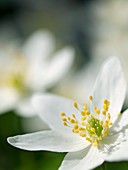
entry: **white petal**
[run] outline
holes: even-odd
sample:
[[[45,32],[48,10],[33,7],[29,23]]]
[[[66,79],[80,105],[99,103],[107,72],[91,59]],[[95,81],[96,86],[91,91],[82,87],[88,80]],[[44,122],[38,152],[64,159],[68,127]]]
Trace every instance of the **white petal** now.
[[[59,81],[58,80],[62,79],[64,75],[68,72],[73,62],[74,58],[74,49],[70,47],[66,47],[64,48],[59,51],[53,56],[52,61],[51,60],[48,64],[47,73],[46,71],[47,76],[46,74],[44,78],[44,84],[42,85],[49,87],[50,87],[55,84],[55,83]]]
[[[44,30],[40,30],[36,32],[31,35],[28,39],[23,47],[23,50],[25,55],[28,59],[34,63],[35,62],[38,60],[39,61],[37,62],[42,61],[42,59],[46,59],[47,56],[53,51],[54,47],[54,38],[50,31]]]
[[[128,129],[128,109],[122,113],[120,117],[118,117],[118,118],[113,125],[111,129],[111,131],[112,133],[122,131],[120,130],[124,130],[124,131]]]
[[[46,130],[50,130],[50,128],[46,125],[48,124],[44,123],[36,114],[36,116],[30,117],[26,119],[26,117],[22,117],[22,128],[25,133],[30,133],[38,131]]]
[[[60,166],[59,170],[85,170],[85,169],[87,170],[92,169],[102,164],[104,161],[101,157],[98,151],[98,148],[96,147],[91,146],[90,148],[90,146],[82,150],[77,152],[69,153],[65,156],[64,161],[63,161],[61,166]]]
[[[61,79],[63,78],[65,74],[69,71],[69,69],[71,66],[73,62],[74,56],[74,50],[70,47],[65,47],[53,56],[52,59],[46,60],[42,62],[42,61],[37,62],[37,64],[34,60],[33,64],[29,64],[28,71],[26,77],[26,82],[27,86],[34,90],[44,90],[50,87],[51,87]]]
[[[124,77],[124,76],[121,65],[119,61],[116,57],[113,57],[107,61],[103,66],[96,80],[96,82],[94,87],[93,98],[94,96],[94,101],[96,105],[99,109],[102,109],[103,104],[103,100],[106,99],[110,101],[110,107],[109,112],[111,113],[112,121],[114,122],[117,117],[116,114],[118,114],[121,110],[125,97],[126,87],[126,83]]]
[[[47,88],[47,86],[43,84],[45,84],[45,76],[47,76],[47,72],[48,64],[46,61],[41,62],[43,61],[37,61],[36,63],[33,59],[34,62],[33,63],[29,63],[26,74],[25,81],[27,87],[33,91],[47,90],[44,88]]]
[[[47,76],[46,71],[48,66],[48,62],[46,60],[48,59],[49,53],[50,55],[53,51],[54,47],[54,38],[51,33],[45,30],[41,30],[36,32],[27,40],[27,41],[23,48],[24,54],[28,62],[28,66],[27,68],[25,80],[26,84],[30,89],[38,91],[39,90],[41,90],[45,88],[43,84],[44,84],[44,77]]]
[[[10,110],[15,108],[18,100],[19,100],[19,96],[16,92],[16,91],[10,88],[1,88],[0,91],[0,114],[2,114],[2,113]]]
[[[120,134],[110,135],[109,135],[102,139],[104,140],[100,141],[99,147],[100,151],[100,152],[102,155],[102,157],[106,159],[106,155],[107,157],[108,155],[116,150],[116,146],[118,146],[122,140],[123,136],[122,133],[118,133]]]
[[[33,96],[32,100],[33,106],[35,109],[35,110],[37,113],[41,118],[51,129],[58,130],[71,131],[71,128],[67,127],[64,126],[61,119],[62,119],[62,115],[61,117],[60,115],[61,112],[65,112],[68,116],[71,116],[72,113],[75,113],[78,120],[80,115],[74,107],[73,105],[73,101],[62,97],[46,93],[47,94],[43,93],[45,94],[37,94]]]
[[[80,150],[86,147],[86,143],[84,139],[82,138],[78,138],[74,136],[69,135],[59,132],[49,130],[51,131],[45,131],[37,132],[23,135],[13,136],[15,137],[10,137],[7,139],[8,143],[9,143],[13,146],[21,149],[33,151],[39,150],[43,150],[59,152],[72,152]]]
[[[119,145],[115,146],[115,151],[109,152],[109,153],[105,159],[107,161],[111,161],[109,162],[116,161],[128,160],[128,151],[127,153],[128,147],[128,139],[126,140],[125,140],[117,144]]]
[[[29,98],[25,98],[27,99],[21,99],[17,105],[16,108],[16,113],[21,116],[26,117],[32,117],[36,115],[36,111],[35,113],[32,103],[31,105],[31,99]]]

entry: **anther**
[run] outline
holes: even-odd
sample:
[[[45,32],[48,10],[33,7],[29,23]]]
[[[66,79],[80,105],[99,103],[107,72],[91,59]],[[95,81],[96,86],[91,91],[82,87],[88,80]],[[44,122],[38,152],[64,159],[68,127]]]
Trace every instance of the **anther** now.
[[[110,101],[108,101],[108,106],[110,106]]]
[[[103,106],[104,110],[108,111],[108,105],[104,104]]]
[[[97,109],[97,107],[95,105],[94,108],[95,112]]]
[[[94,117],[95,119],[95,115],[94,114],[91,115],[93,119]]]
[[[97,109],[96,112],[98,114],[100,114],[100,110]]]
[[[81,138],[82,137],[86,137],[86,134],[84,133],[80,133]]]
[[[88,104],[84,103],[83,110],[87,110],[87,105]]]
[[[76,121],[75,120],[70,118],[70,123],[76,123]]]
[[[79,133],[79,130],[77,130],[73,129],[72,132],[77,133]]]
[[[69,116],[68,118],[69,122],[71,119]]]
[[[105,117],[106,115],[106,111],[104,110],[103,109],[102,113]]]
[[[85,122],[82,121],[81,123],[84,127],[86,125]]]
[[[91,137],[96,137],[96,134],[92,133],[94,134],[90,134]]]
[[[90,115],[90,111],[88,111],[84,112],[88,115]]]
[[[110,113],[108,113],[108,114],[108,118],[110,121],[111,117]]]
[[[79,127],[79,131],[85,131],[85,128],[81,127]]]
[[[63,119],[61,120],[66,122],[68,120],[65,118],[61,118]]]
[[[112,122],[109,122],[109,125],[112,125]]]
[[[107,100],[105,98],[104,103],[105,104],[107,104]]]
[[[75,100],[73,104],[76,109],[78,109],[78,105],[76,101]]]
[[[91,144],[92,142],[92,140],[90,138],[86,137],[86,140],[90,142]]]
[[[63,112],[61,112],[60,114],[61,116],[65,116],[67,115]]]
[[[104,122],[103,121],[102,119],[100,122],[100,123],[102,126]]]
[[[75,114],[72,114],[72,117],[76,119],[76,118]]]
[[[63,122],[64,127],[65,126],[68,126],[66,122]]]
[[[86,119],[85,115],[84,117],[81,118],[81,121],[87,120]]]
[[[74,128],[75,130],[79,128],[80,127],[76,124],[75,126],[74,124]]]
[[[81,114],[83,116],[87,115],[85,114],[87,113],[82,111]]]
[[[102,139],[101,136],[97,138],[97,140],[101,140]]]
[[[117,116],[119,117],[121,114],[122,113],[118,113]]]
[[[98,145],[98,143],[96,139],[94,142],[94,146],[97,147]]]
[[[95,128],[91,128],[91,132],[95,132]]]
[[[91,95],[89,98],[92,102],[93,98]]]

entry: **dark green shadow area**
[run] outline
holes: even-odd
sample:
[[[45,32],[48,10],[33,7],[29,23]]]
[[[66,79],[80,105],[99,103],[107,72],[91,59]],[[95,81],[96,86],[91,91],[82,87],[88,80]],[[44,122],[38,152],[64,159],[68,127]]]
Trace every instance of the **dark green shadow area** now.
[[[124,161],[120,162],[110,162],[112,163],[108,162],[103,162],[105,163],[100,166],[94,169],[97,170],[115,170],[113,169],[118,170],[128,170],[128,162],[127,161]]]

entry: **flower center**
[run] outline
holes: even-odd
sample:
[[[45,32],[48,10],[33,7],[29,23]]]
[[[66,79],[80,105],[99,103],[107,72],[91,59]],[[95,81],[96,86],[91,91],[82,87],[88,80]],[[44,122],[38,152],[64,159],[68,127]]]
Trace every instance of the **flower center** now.
[[[71,117],[69,117],[63,112],[60,113],[62,117],[62,119],[64,126],[66,126],[72,129],[72,132],[78,134],[82,137],[84,137],[84,138],[95,146],[98,146],[99,141],[103,139],[104,137],[108,135],[110,126],[112,125],[110,112],[109,114],[110,101],[109,101],[105,99],[103,102],[103,108],[101,111],[94,105],[93,98],[91,95],[89,98],[93,107],[94,113],[90,113],[87,103],[84,103],[83,108],[84,109],[80,109],[77,103],[78,102],[74,102],[74,106],[77,110],[80,115],[80,120],[78,120],[78,116],[73,113]],[[121,114],[119,113],[116,115],[118,116]]]
[[[24,78],[22,74],[14,74],[10,75],[10,76],[8,84],[9,85],[16,89],[17,91],[21,93],[25,93],[26,89],[24,82]]]
[[[18,91],[18,92],[22,94],[26,94],[26,86],[24,82],[25,82],[24,78],[25,78],[24,74],[25,74],[26,67],[26,63],[23,56],[19,56],[20,55],[16,56],[13,56],[9,62],[9,63],[8,67],[3,68],[3,70],[1,70],[0,81],[0,85],[4,87],[9,87],[13,88]]]

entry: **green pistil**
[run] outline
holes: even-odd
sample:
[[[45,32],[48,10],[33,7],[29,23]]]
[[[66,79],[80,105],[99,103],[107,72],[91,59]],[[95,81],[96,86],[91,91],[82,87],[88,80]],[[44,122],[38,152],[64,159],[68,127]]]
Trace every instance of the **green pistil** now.
[[[99,119],[91,117],[88,121],[87,126],[86,124],[86,128],[89,134],[96,134],[99,138],[101,136],[103,128],[101,124],[100,123]],[[92,132],[91,129],[94,128],[95,130],[95,132]]]

